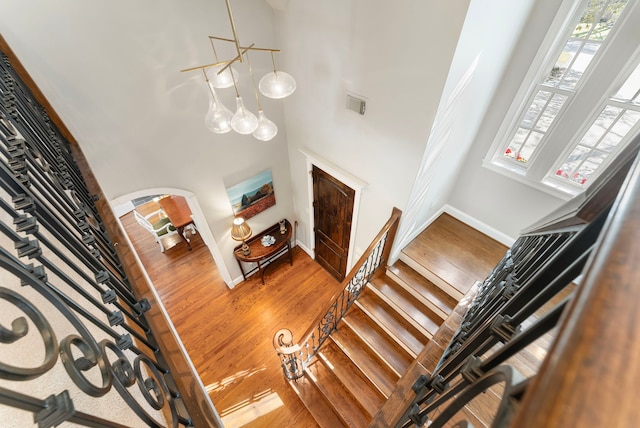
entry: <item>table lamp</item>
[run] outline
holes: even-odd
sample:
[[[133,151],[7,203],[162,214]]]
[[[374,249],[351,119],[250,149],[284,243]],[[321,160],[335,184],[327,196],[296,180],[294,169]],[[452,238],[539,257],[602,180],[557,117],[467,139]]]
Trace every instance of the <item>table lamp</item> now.
[[[234,219],[231,231],[231,236],[234,240],[242,242],[242,254],[246,256],[250,254],[250,249],[245,240],[252,236],[252,230],[242,217],[238,217]]]

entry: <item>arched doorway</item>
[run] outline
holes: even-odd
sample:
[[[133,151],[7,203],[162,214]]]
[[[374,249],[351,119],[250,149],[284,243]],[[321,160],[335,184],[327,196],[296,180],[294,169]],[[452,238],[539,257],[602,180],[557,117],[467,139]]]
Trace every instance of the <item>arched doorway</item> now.
[[[133,205],[132,200],[149,196],[158,195],[174,195],[183,196],[186,200],[192,213],[193,219],[202,238],[205,244],[209,250],[217,266],[219,273],[226,284],[231,284],[232,280],[219,248],[212,234],[200,205],[194,193],[186,190],[175,188],[163,187],[161,188],[155,188],[145,189],[133,192],[117,197],[110,201],[111,206],[118,218],[125,213],[133,209]]]

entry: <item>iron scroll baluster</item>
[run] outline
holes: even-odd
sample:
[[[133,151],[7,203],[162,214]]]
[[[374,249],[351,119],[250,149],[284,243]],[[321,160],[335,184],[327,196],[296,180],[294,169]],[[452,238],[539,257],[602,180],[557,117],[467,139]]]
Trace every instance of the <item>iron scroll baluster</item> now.
[[[0,415],[20,418],[29,412],[40,428],[56,426],[66,421],[88,426],[113,427],[138,426],[193,426],[188,412],[145,317],[150,305],[148,301],[136,297],[96,207],[97,197],[90,192],[72,155],[70,145],[51,121],[43,107],[38,104],[6,55],[2,54],[0,66],[0,345],[3,349],[0,365]]]
[[[385,264],[391,247],[387,243],[393,241],[400,215],[400,211],[394,208],[392,216],[379,233],[370,246],[343,281],[342,290],[331,302],[328,309],[306,335],[304,340],[298,344],[294,343],[290,330],[282,329],[277,332],[273,341],[276,352],[280,360],[284,375],[287,379],[294,380],[303,376],[305,369],[328,338],[338,327],[340,321],[346,314],[378,269]],[[302,350],[305,350],[304,357]]]
[[[599,268],[589,264],[600,243],[600,236],[608,221],[614,223],[610,216],[617,190],[612,186],[621,186],[639,149],[638,144],[625,155],[625,160],[591,191],[578,207],[569,204],[568,212],[559,211],[557,219],[544,219],[537,228],[525,233],[520,237],[483,282],[478,285],[477,291],[439,361],[428,369],[428,374],[420,376],[413,385],[414,396],[408,395],[402,414],[389,410],[389,415],[396,427],[420,427],[426,424],[431,427],[447,425],[465,426],[481,423],[496,427],[511,426],[522,400],[532,399],[527,389],[536,387],[540,368],[535,361],[542,357],[526,358],[529,354],[544,355],[557,332],[563,328],[562,320],[576,305],[574,296],[581,286],[576,282],[582,274],[586,275]],[[500,376],[504,379],[498,382],[503,385],[501,392],[492,391],[489,395],[499,395],[500,401],[492,407],[478,398],[481,392],[491,388]],[[472,409],[482,405],[482,414],[487,417],[479,423]],[[556,363],[548,360],[543,363],[543,369]],[[511,372],[509,381],[504,370]],[[381,410],[379,422],[384,418]]]

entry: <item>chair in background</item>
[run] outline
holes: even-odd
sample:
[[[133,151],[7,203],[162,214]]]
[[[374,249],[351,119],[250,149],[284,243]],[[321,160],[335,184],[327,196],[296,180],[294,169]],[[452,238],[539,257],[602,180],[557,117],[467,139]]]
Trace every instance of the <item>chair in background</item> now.
[[[196,228],[193,219],[191,210],[185,197],[177,195],[165,195],[157,199],[157,203],[167,215],[174,226],[181,235],[190,250],[191,250],[190,239],[187,238],[187,230],[190,230],[192,235],[196,235]]]
[[[166,215],[163,210],[160,209],[144,216],[134,209],[134,215],[137,222],[151,233],[154,237],[156,242],[159,244],[161,252],[165,252],[165,248],[163,244],[164,239],[179,233]]]

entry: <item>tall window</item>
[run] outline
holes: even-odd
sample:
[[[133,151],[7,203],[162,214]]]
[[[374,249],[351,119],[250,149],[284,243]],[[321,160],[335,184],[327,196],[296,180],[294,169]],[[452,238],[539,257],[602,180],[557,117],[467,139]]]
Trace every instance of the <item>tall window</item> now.
[[[529,90],[528,101],[520,112],[512,112],[510,117],[519,118],[494,144],[486,159],[485,165],[537,187],[570,195],[578,193],[586,187],[640,130],[640,66],[636,66],[640,41],[637,32],[631,31],[640,24],[640,8],[631,0],[592,0],[583,2],[580,12],[563,32],[568,35],[557,44],[558,54],[545,66],[546,72]]]
[[[567,156],[561,160],[555,173],[556,178],[582,186],[594,175],[607,160],[614,157],[616,149],[638,132],[638,124],[640,120],[640,66],[638,66],[617,93],[608,100],[587,131]]]

